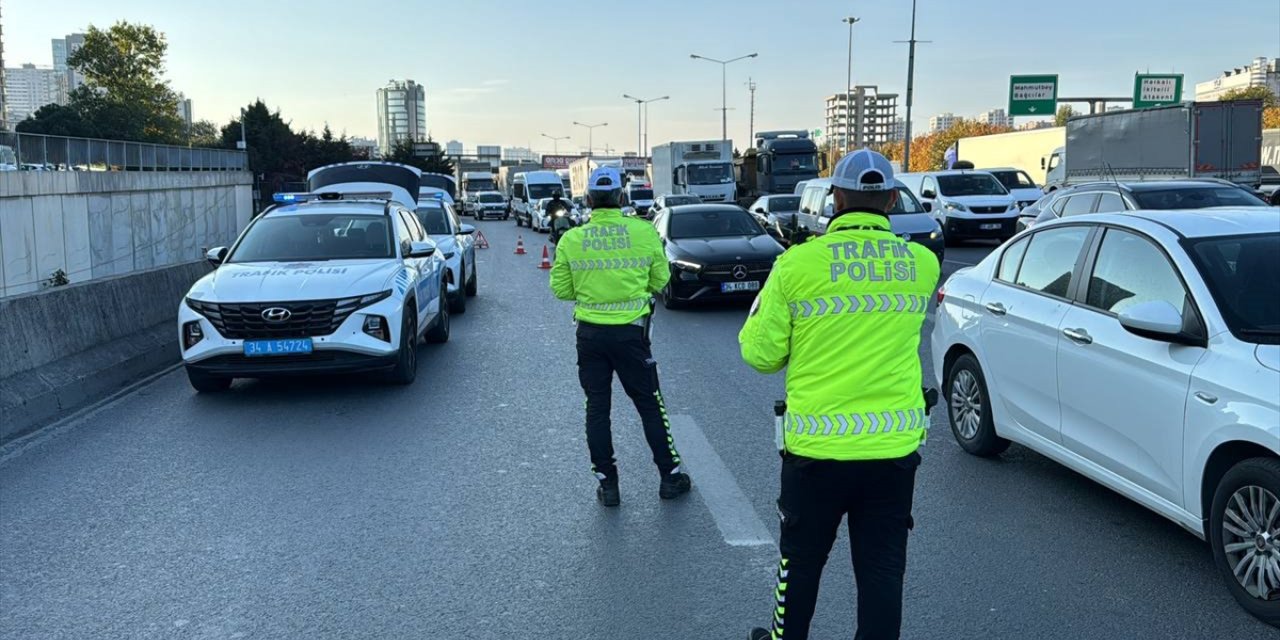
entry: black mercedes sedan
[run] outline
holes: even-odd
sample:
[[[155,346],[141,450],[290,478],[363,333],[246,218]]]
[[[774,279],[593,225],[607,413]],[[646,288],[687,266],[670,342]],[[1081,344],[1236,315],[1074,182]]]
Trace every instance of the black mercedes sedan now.
[[[694,302],[712,300],[753,299],[765,282],[777,257],[785,250],[750,213],[736,205],[714,204],[698,204],[664,208],[657,214],[654,223],[663,242],[672,274],[669,284],[662,293],[664,305],[669,309],[682,307]]]

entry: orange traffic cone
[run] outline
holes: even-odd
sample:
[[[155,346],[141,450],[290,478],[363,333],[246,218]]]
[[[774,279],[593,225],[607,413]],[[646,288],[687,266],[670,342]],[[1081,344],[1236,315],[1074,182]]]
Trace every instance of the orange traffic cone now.
[[[539,265],[538,269],[551,269],[552,265],[550,261],[548,248],[545,244],[542,254],[542,259]]]
[[[514,251],[515,255],[525,255],[526,251],[523,244],[522,235],[518,235],[517,245]]]

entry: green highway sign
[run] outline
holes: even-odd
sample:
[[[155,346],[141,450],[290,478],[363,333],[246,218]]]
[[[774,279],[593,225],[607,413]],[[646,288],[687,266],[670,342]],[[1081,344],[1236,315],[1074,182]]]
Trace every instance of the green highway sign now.
[[[814,129],[812,132],[812,137],[817,138],[822,136],[822,130],[820,129]]]
[[[1135,74],[1133,98],[1133,108],[1137,109],[1162,106],[1181,102],[1183,83],[1183,74]]]
[[[1053,116],[1057,108],[1058,86],[1058,75],[1020,75],[1011,76],[1008,116]]]

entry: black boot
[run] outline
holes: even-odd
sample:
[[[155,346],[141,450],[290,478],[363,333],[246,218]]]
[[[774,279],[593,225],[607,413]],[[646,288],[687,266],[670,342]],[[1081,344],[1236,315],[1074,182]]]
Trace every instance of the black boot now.
[[[771,640],[771,635],[768,630],[761,628],[754,628],[749,632],[748,640]]]
[[[662,475],[659,493],[661,499],[673,499],[691,491],[691,480],[688,474],[681,472],[675,472]]]
[[[607,478],[599,481],[599,486],[597,490],[597,497],[600,503],[607,507],[615,507],[620,505],[620,495],[618,478]]]

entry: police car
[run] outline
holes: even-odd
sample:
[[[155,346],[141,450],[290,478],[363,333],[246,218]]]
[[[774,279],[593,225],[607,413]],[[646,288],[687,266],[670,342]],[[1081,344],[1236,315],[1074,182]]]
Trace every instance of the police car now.
[[[340,188],[334,180],[322,193],[276,194],[277,205],[262,213],[245,229],[232,247],[216,247],[206,255],[216,269],[195,283],[179,306],[178,328],[183,360],[192,387],[203,392],[226,390],[234,378],[255,378],[298,373],[380,372],[393,383],[408,384],[416,378],[418,341],[447,342],[450,330],[445,259],[409,207],[402,204],[416,190],[407,173],[402,178],[407,187],[384,192],[359,192]],[[363,177],[407,171],[411,168],[367,167],[358,170]],[[377,178],[360,183],[380,183]]]
[[[478,277],[474,234],[476,229],[473,225],[460,223],[454,208],[441,200],[432,198],[418,200],[416,211],[418,219],[445,259],[447,267],[448,300],[451,312],[462,315],[466,310],[466,298],[475,296],[478,292]]]

